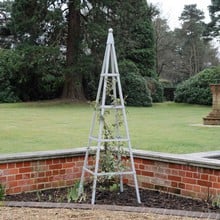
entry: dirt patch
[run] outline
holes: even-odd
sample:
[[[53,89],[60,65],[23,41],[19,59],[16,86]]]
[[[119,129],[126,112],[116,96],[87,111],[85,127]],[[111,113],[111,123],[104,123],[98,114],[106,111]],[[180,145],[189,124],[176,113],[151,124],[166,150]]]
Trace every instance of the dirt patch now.
[[[125,186],[124,188],[124,192],[120,193],[118,190],[114,191],[109,191],[98,188],[96,194],[96,204],[114,205],[125,206],[134,206],[168,209],[172,209],[188,211],[209,212],[215,212],[220,213],[220,208],[213,206],[211,202],[193,199],[183,197],[171,194],[158,191],[144,189],[140,189],[141,204],[138,204],[137,202],[135,190],[133,187]],[[16,195],[10,195],[6,196],[5,201],[16,201],[31,202],[29,201],[38,202],[55,202],[64,203],[68,202],[67,197],[69,188],[63,188],[61,189],[53,189],[41,191],[40,192],[24,193]],[[88,204],[91,203],[91,187],[89,186],[85,188],[85,199],[80,202]]]

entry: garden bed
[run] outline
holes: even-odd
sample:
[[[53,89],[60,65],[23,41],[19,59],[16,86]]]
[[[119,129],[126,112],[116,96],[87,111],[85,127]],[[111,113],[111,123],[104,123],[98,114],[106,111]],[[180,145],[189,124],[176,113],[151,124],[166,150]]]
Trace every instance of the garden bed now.
[[[189,198],[175,195],[169,193],[165,193],[160,191],[144,189],[140,189],[140,194],[142,203],[138,205],[136,198],[135,190],[133,187],[125,186],[124,192],[115,191],[101,190],[97,189],[96,198],[96,204],[114,205],[125,206],[149,207],[153,208],[174,209],[187,211],[210,212],[215,212],[220,213],[220,208],[215,205],[219,205],[208,201],[193,199]],[[53,189],[35,192],[24,193],[15,195],[9,195],[5,197],[5,201],[12,201],[35,202],[48,202],[63,203],[67,203],[67,196],[70,188],[62,188],[60,189]],[[80,202],[90,204],[91,202],[91,187],[86,186],[85,191],[86,199]]]

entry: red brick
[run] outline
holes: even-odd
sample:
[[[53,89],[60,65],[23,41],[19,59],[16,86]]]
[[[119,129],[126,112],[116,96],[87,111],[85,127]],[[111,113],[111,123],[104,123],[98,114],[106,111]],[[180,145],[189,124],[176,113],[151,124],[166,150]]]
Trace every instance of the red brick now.
[[[83,167],[84,162],[82,161],[77,161],[76,164],[77,167]]]
[[[37,178],[36,182],[38,183],[42,183],[47,182],[49,181],[48,177],[44,177],[40,178]]]
[[[177,194],[181,194],[181,190],[180,189],[172,188],[168,187],[168,192],[171,193]]]
[[[53,170],[52,173],[54,175],[59,175],[59,170]]]
[[[65,174],[65,169],[61,169],[60,171],[59,169],[59,173],[60,175]]]
[[[16,180],[15,176],[16,178],[16,175],[10,175],[12,176],[7,176],[7,180],[8,182]]]
[[[6,169],[7,168],[7,164],[0,164],[0,169]]]
[[[65,163],[65,158],[60,158],[59,161],[60,159],[60,163]]]
[[[44,189],[44,184],[38,184],[37,187],[38,190]]]
[[[185,187],[186,190],[188,190],[192,191],[193,189],[193,185],[189,184],[186,184]]]
[[[213,188],[218,189],[220,189],[220,183],[215,183],[214,181],[213,186]]]
[[[23,178],[22,174],[19,174],[15,176],[16,181],[17,180],[21,180]]]
[[[197,184],[201,186],[203,186],[212,187],[212,183],[208,181],[198,180],[197,179]]]
[[[37,189],[37,188],[36,184],[32,184],[31,186],[30,184],[30,191],[38,190]]]
[[[194,172],[197,171],[197,167],[190,166],[184,165],[183,166],[183,170],[186,170]]]
[[[51,165],[52,164],[52,160],[46,160],[46,165]]]
[[[16,163],[16,167],[19,168],[24,166],[24,163],[22,162],[18,163]]]
[[[22,192],[27,192],[31,190],[30,187],[30,185],[26,185],[21,187]]]
[[[213,174],[214,172],[214,170],[212,169],[205,168],[201,168],[203,173],[208,174]]]
[[[159,173],[154,173],[154,177],[159,178],[165,180],[169,179],[168,178],[168,175],[167,174]]]
[[[178,183],[178,188],[186,189],[185,188],[185,184],[183,183]]]
[[[172,180],[171,185],[171,186],[175,188],[179,185],[178,184],[177,182],[173,182]]]
[[[217,182],[217,177],[213,175],[210,175],[209,177],[209,181],[212,182]]]
[[[138,170],[136,170],[136,173],[137,175],[141,175],[142,171]]]
[[[63,169],[64,168],[68,168],[76,166],[75,165],[75,163],[66,163],[62,164]]]
[[[50,183],[45,183],[45,188],[49,188],[47,189],[52,188],[52,184]]]
[[[175,176],[179,175],[179,171],[175,169],[170,169],[170,174]]]
[[[197,173],[193,173],[193,178],[199,179],[200,177],[200,173],[196,172]]]
[[[220,170],[214,170],[214,175],[219,176],[220,174]]]
[[[54,178],[54,176],[49,176],[51,177],[48,177],[49,182],[52,182]]]
[[[13,194],[17,194],[22,192],[21,187],[16,187],[12,189]]]
[[[32,168],[30,167],[22,167],[24,168],[19,168],[19,173],[28,173],[32,172]]]
[[[141,175],[146,176],[148,176],[153,177],[154,175],[154,173],[153,172],[145,171],[141,171]]]
[[[51,176],[52,175],[52,171],[46,171],[46,176]]]
[[[143,164],[139,164],[139,168],[138,166],[139,169],[143,169],[144,171],[145,167]]]
[[[59,187],[59,183],[57,182],[52,182],[52,188],[56,188]]]
[[[74,184],[74,180],[67,180],[66,183],[67,186],[72,186]],[[123,182],[126,183],[126,180]]]
[[[179,176],[168,175],[168,180],[175,181],[181,182],[179,181],[181,181],[181,177]]]
[[[185,176],[188,177],[192,178],[193,174],[192,172],[187,172],[186,171]]]
[[[182,165],[178,164],[174,164],[170,163],[169,166],[169,168],[174,169],[182,169]]]
[[[49,169],[52,170],[57,170],[62,168],[62,164],[52,164],[54,165],[49,165]]]
[[[53,159],[52,162],[53,160],[53,164],[59,164],[60,163],[60,159]]]
[[[0,175],[0,183],[2,183],[6,182],[6,176],[1,177]]]
[[[148,188],[153,189],[154,187],[154,185],[150,183],[142,182],[141,187],[146,188]]]
[[[184,177],[182,180],[182,182],[190,184],[196,184],[197,183],[196,180],[197,179],[189,178]]]
[[[179,171],[179,176],[184,177],[186,176],[186,171],[180,170]]]
[[[8,164],[7,168],[11,169],[9,168],[15,168],[15,163],[8,163],[7,166]]]
[[[134,158],[135,163],[142,164],[143,163],[143,159],[139,158]]]
[[[66,160],[65,158],[66,162],[71,162],[76,161],[72,158],[66,158]]]
[[[7,183],[8,187],[11,188],[18,186],[18,182],[16,181],[11,181]]]
[[[196,195],[196,193],[192,191],[185,190],[181,190],[181,195],[189,197],[195,197]]]
[[[45,176],[45,172],[39,172],[38,175],[38,177],[44,177]]]
[[[4,170],[3,174],[6,175],[15,175],[19,173],[19,169],[17,168],[11,168],[13,169]]]
[[[26,161],[24,162],[23,163],[24,167],[26,167],[31,166],[31,162],[30,161]]]
[[[209,175],[207,174],[201,174],[200,178],[203,180],[204,180],[208,181],[209,177]]]
[[[143,164],[147,165],[145,164],[150,165],[154,165],[156,163],[154,161],[150,160],[143,160]]]

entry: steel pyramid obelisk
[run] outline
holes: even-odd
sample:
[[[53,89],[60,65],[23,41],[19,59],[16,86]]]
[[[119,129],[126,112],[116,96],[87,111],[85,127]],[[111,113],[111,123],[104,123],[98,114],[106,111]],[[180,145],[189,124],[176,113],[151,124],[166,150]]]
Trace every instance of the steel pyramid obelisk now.
[[[119,177],[120,187],[120,191],[123,192],[123,177],[130,175],[133,176],[134,184],[138,203],[141,203],[133,156],[129,133],[123,97],[115,49],[114,43],[113,30],[109,29],[106,48],[102,67],[98,89],[96,99],[94,112],[89,137],[89,142],[85,157],[79,188],[79,196],[83,191],[83,185],[86,177],[91,176],[93,177],[92,195],[91,205],[95,203],[97,183],[100,178],[116,176]],[[115,153],[113,158],[115,170],[106,172],[101,169],[100,163],[102,155],[106,152],[103,148],[107,145]],[[125,150],[127,156],[121,156],[119,152],[122,145]],[[91,160],[90,157],[95,158],[95,160]],[[108,154],[104,158],[108,159]],[[123,166],[119,166],[122,162]],[[118,163],[119,167],[115,167]],[[114,115],[112,117],[108,115]],[[110,124],[109,128],[107,124]]]

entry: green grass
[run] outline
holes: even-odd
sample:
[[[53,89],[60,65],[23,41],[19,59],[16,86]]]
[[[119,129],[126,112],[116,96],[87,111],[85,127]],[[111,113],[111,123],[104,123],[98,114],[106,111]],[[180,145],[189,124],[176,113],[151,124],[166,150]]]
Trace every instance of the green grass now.
[[[90,126],[93,112],[93,108],[88,104],[68,104],[52,102],[45,102],[39,103],[0,104],[0,153],[10,153],[60,149],[75,148],[87,146]],[[126,107],[129,129],[133,149],[139,149],[175,153],[185,153],[206,151],[219,150],[220,144],[220,128],[216,128],[192,126],[190,124],[202,124],[202,118],[211,111],[211,107],[184,104],[166,103],[154,104],[152,108]]]

